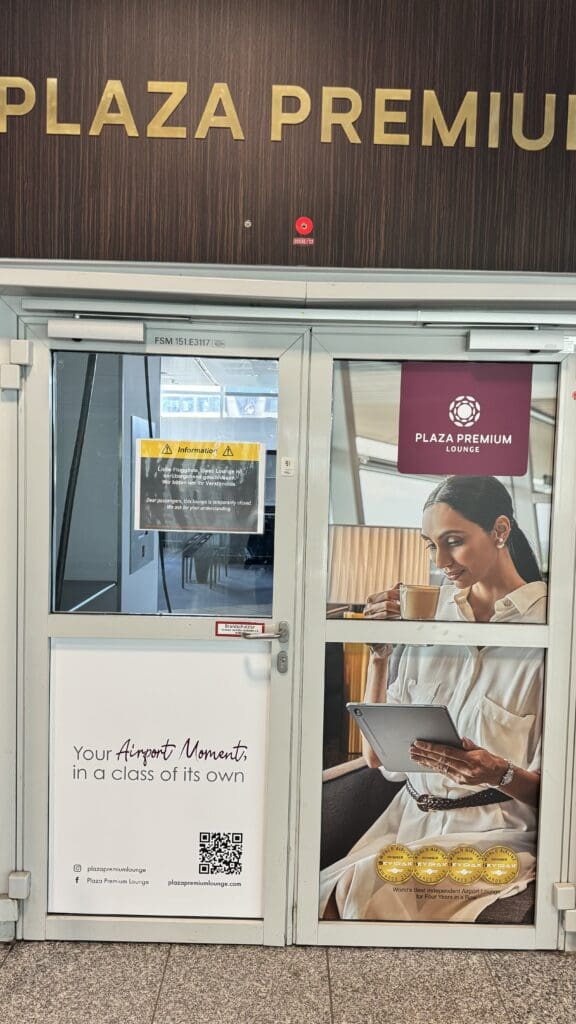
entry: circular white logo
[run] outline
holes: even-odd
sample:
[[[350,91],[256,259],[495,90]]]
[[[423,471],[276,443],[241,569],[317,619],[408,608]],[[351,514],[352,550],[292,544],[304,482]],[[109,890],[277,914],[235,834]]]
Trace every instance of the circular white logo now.
[[[451,421],[458,426],[463,427],[469,427],[475,424],[479,420],[481,410],[480,403],[472,396],[461,395],[457,397],[450,403],[449,410],[449,416]]]

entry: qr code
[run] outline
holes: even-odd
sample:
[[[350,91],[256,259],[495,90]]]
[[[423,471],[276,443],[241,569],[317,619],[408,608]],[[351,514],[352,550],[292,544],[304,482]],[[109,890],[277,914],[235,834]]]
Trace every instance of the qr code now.
[[[209,832],[201,832],[199,846],[199,874],[241,874],[242,870],[243,833]]]

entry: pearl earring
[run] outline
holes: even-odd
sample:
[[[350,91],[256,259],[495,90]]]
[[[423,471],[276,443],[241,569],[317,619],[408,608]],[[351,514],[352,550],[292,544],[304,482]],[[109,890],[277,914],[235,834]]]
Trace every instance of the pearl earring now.
[[[499,548],[503,548],[505,543],[504,540],[500,539],[497,542],[497,547]]]

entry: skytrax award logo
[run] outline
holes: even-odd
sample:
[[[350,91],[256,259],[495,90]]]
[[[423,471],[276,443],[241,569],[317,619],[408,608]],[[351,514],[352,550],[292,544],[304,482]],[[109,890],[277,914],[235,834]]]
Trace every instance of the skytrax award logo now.
[[[532,369],[530,364],[494,363],[413,363],[403,363],[401,389],[398,466],[400,472],[423,475],[442,475],[446,474],[520,476],[527,472]]]

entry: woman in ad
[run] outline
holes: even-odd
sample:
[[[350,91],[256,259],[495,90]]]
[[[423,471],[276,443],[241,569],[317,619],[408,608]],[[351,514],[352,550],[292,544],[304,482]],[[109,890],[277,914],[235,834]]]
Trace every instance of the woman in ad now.
[[[410,754],[422,771],[406,774],[384,770],[376,753],[365,743],[363,750],[370,767],[379,767],[387,779],[406,783],[374,824],[344,858],[321,873],[320,916],[360,920],[473,921],[490,902],[520,893],[535,875],[544,667],[541,649],[410,645],[403,648],[393,680],[389,680],[392,646],[375,645],[372,653],[365,697],[366,703],[431,704],[447,706],[462,741],[461,749],[413,739]],[[430,495],[423,510],[422,535],[446,581],[440,591],[436,619],[475,622],[546,622],[546,589],[529,543],[515,520],[510,494],[495,477],[447,477]],[[390,844],[400,844],[413,852],[432,846],[450,855],[458,847],[484,852],[495,847],[506,847],[518,865],[516,876],[506,884],[479,879],[458,885],[449,875],[432,885],[411,877],[398,885],[377,872],[379,855]],[[369,596],[364,613],[367,618],[400,618],[398,587]]]

